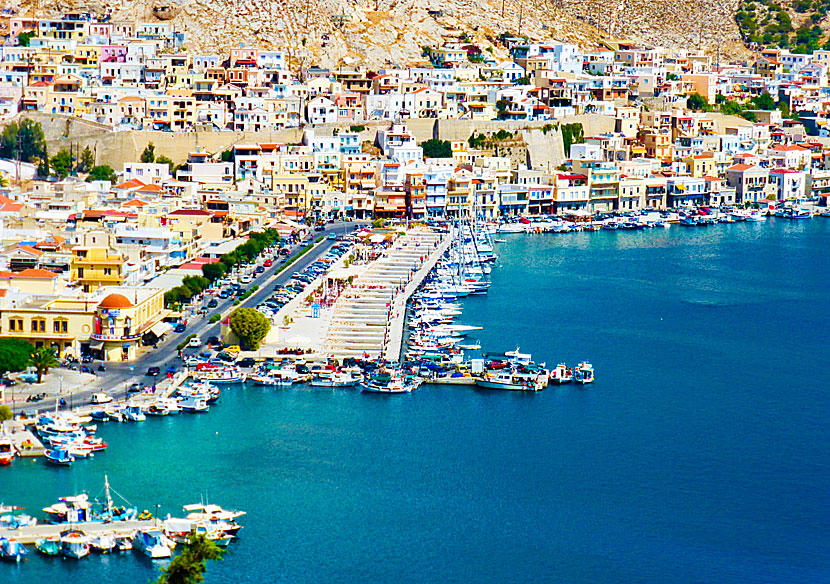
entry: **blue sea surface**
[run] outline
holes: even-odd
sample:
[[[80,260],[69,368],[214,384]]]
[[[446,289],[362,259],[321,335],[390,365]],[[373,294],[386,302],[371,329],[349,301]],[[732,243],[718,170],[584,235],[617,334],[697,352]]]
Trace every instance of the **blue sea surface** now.
[[[811,219],[639,231],[505,236],[489,295],[465,299],[462,323],[485,326],[470,337],[492,352],[520,348],[549,365],[590,360],[598,381],[589,387],[561,386],[530,394],[442,387],[393,396],[363,394],[353,390],[229,388],[210,413],[153,419],[141,424],[108,424],[98,432],[110,444],[107,452],[68,468],[51,468],[39,460],[19,460],[0,472],[0,500],[37,512],[60,497],[84,490],[100,496],[105,473],[116,491],[141,508],[182,516],[181,505],[207,499],[225,507],[245,509],[244,528],[224,560],[209,567],[207,582],[264,583],[428,582],[755,583],[830,583],[830,463],[828,339],[830,328],[830,220]],[[72,561],[32,555],[21,565],[0,565],[0,582],[148,582],[163,564],[132,553]]]

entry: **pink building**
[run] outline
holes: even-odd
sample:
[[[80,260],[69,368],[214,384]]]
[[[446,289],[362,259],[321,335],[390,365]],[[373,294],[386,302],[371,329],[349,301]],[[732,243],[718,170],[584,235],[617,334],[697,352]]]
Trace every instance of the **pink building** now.
[[[128,51],[127,46],[121,45],[109,45],[105,46],[102,46],[100,50],[100,54],[99,63],[125,63]]]

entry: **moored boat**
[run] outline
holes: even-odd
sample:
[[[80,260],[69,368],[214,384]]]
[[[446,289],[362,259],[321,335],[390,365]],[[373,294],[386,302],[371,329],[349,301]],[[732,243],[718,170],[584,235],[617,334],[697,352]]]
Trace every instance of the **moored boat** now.
[[[35,546],[36,550],[41,553],[48,556],[57,556],[61,554],[61,543],[59,537],[52,537],[50,538],[41,538],[35,541]]]
[[[0,435],[0,465],[7,465],[11,463],[16,455],[16,448],[11,438],[5,435]]]
[[[149,557],[155,559],[171,557],[175,542],[171,541],[160,529],[154,528],[143,529],[138,530],[133,538],[134,547]]]
[[[80,559],[90,554],[90,541],[88,536],[81,531],[71,530],[61,535],[60,543],[61,545],[61,552],[63,556],[76,559]]]
[[[28,551],[25,546],[15,539],[11,538],[0,538],[0,559],[18,563],[27,555]]]
[[[69,466],[75,461],[75,457],[68,450],[57,448],[52,450],[46,450],[45,455],[47,462],[59,466]]]
[[[552,370],[550,374],[550,381],[557,384],[562,384],[571,382],[573,379],[573,374],[572,370],[567,367],[565,363],[560,363],[557,367]]]
[[[592,383],[594,380],[594,370],[591,364],[587,362],[582,362],[575,367],[573,371],[574,380],[576,383],[585,384]]]

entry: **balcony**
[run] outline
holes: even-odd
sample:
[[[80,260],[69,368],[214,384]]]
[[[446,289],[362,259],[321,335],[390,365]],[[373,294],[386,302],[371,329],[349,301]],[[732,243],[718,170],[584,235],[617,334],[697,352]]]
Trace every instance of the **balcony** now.
[[[90,337],[93,340],[98,341],[111,342],[134,341],[138,340],[141,336],[141,333],[132,333],[128,335],[122,335],[114,334],[116,335],[106,334],[91,334]]]

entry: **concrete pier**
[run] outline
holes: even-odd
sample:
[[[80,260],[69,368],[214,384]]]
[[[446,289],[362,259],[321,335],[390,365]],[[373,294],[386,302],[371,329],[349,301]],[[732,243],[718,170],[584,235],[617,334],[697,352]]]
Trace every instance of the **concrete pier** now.
[[[150,520],[138,520],[107,523],[95,522],[86,522],[67,524],[49,524],[21,527],[17,529],[0,528],[0,538],[14,539],[24,544],[33,544],[39,539],[46,538],[59,537],[61,533],[70,530],[79,530],[88,535],[108,534],[120,536],[132,536],[137,530],[157,526],[155,518]]]
[[[354,282],[353,286],[343,293],[335,304],[324,345],[324,355],[338,357],[361,357],[368,355],[372,358],[398,359],[400,355],[406,302],[446,250],[452,240],[448,234],[419,227],[411,230],[402,236]]]

